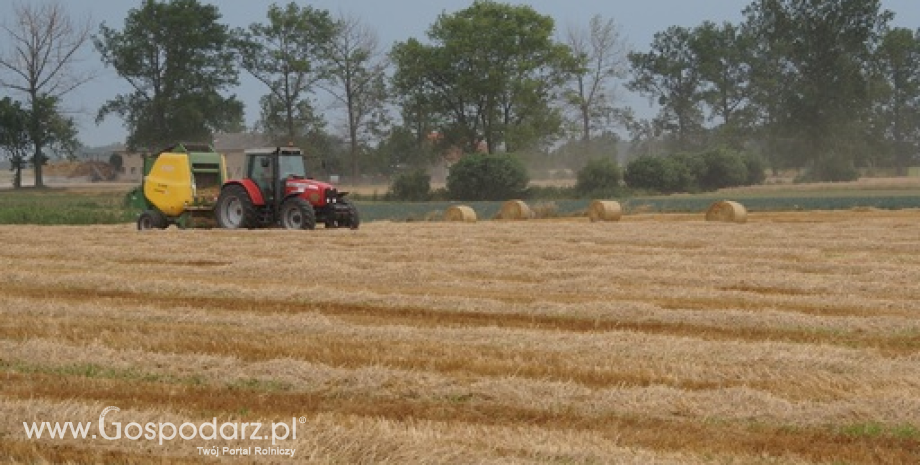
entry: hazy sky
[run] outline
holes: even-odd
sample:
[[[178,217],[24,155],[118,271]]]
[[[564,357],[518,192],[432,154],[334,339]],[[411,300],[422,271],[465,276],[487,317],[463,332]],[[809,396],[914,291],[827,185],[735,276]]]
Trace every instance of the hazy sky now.
[[[507,0],[510,4],[526,4],[556,20],[557,31],[564,31],[568,25],[583,26],[597,13],[616,22],[628,44],[635,50],[646,50],[654,34],[672,25],[695,26],[705,20],[738,22],[742,19],[741,11],[750,1],[744,0],[533,0],[524,2]],[[442,12],[451,13],[469,6],[473,0],[311,0],[297,3],[331,11],[333,15],[344,14],[355,15],[376,30],[385,49],[394,43],[414,37],[424,40],[424,33]],[[66,102],[68,109],[76,111],[81,141],[89,147],[124,141],[126,133],[119,118],[110,115],[99,127],[94,122],[94,114],[104,102],[118,94],[129,92],[129,87],[110,68],[103,69],[97,53],[89,47],[83,55],[83,66],[94,67],[98,72],[98,77],[72,94]],[[75,18],[91,18],[93,25],[105,22],[110,28],[123,29],[128,10],[140,5],[140,0],[74,0],[63,2]],[[264,22],[267,9],[272,3],[287,4],[288,0],[201,0],[219,6],[225,23],[231,26],[246,26],[254,22]],[[246,123],[251,126],[258,116],[258,98],[265,93],[264,87],[241,71],[241,86],[234,91],[246,106]],[[883,0],[884,7],[896,12],[895,25],[920,29],[920,0]],[[0,21],[9,21],[14,5],[23,1],[36,2],[40,0],[0,0]],[[640,114],[649,113],[647,101],[635,95],[624,95],[624,103],[634,107]],[[330,124],[334,126],[338,121],[330,109]]]

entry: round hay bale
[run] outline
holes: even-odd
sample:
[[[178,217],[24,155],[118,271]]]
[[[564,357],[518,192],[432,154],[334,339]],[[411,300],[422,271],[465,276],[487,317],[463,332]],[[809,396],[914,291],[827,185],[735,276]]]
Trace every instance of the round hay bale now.
[[[747,221],[747,210],[743,205],[737,202],[725,200],[713,203],[706,212],[706,221],[713,221],[743,223]]]
[[[533,218],[534,216],[533,212],[527,204],[520,200],[509,200],[502,205],[498,218],[502,220],[521,220]]]
[[[593,200],[589,206],[588,211],[588,216],[591,222],[602,221],[619,221],[622,215],[622,209],[618,201]]]
[[[444,214],[444,220],[447,221],[473,222],[477,222],[477,216],[475,211],[471,207],[463,205],[457,205],[448,207]]]

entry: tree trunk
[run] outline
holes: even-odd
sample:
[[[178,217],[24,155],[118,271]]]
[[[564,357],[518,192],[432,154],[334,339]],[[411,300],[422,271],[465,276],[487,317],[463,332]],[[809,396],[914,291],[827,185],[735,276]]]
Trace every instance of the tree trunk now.
[[[357,141],[354,135],[352,137],[351,145],[352,171],[353,184],[358,184],[360,174],[359,169],[358,152]]]
[[[288,139],[285,143],[289,145],[294,145],[296,142],[296,134],[294,122],[294,114],[293,103],[289,100],[285,103],[287,133]]]
[[[353,98],[349,91],[348,98],[348,114],[349,126],[350,148],[352,160],[352,176],[354,184],[358,184],[359,180],[359,162],[358,158],[359,154],[358,137],[358,123],[354,106]]]
[[[36,144],[35,153],[33,156],[34,178],[34,187],[39,188],[45,187],[43,182],[42,167],[44,161],[44,157],[42,153],[42,147],[38,144]]]

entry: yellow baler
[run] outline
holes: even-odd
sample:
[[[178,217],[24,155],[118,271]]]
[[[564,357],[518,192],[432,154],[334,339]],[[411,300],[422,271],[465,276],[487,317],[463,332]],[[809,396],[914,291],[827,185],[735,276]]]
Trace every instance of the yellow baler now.
[[[181,215],[185,208],[193,203],[195,195],[195,184],[192,177],[188,154],[183,153],[161,153],[157,158],[150,171],[144,178],[143,186],[145,198],[162,213],[168,217],[175,217]]]
[[[172,224],[182,227],[213,225],[213,209],[222,184],[226,178],[226,164],[224,156],[216,152],[211,146],[203,145],[178,144],[144,160],[144,176],[141,187],[129,193],[129,202],[143,209],[137,220],[138,229],[164,229]]]

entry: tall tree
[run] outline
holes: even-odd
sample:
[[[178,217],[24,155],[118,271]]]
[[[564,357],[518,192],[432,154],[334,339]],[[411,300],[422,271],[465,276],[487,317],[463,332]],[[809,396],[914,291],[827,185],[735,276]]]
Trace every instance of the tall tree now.
[[[887,146],[894,165],[902,174],[906,174],[906,169],[914,159],[920,146],[920,30],[914,31],[904,28],[895,28],[886,32],[877,51],[875,62],[876,66],[877,78],[873,87],[875,107],[873,116],[874,130],[881,140],[882,145]]]
[[[37,144],[45,151],[51,151],[71,155],[75,153],[78,148],[76,125],[73,119],[64,115],[60,108],[58,98],[42,96],[29,108],[24,108],[21,104],[7,97],[0,101],[0,151],[5,153],[11,164],[11,169],[14,173],[14,188],[21,188],[22,172],[30,160],[34,160],[34,148]]]
[[[598,14],[590,19],[587,30],[571,27],[567,30],[566,43],[577,58],[581,66],[574,74],[572,86],[566,93],[566,102],[576,109],[580,125],[581,139],[586,142],[591,139],[592,130],[604,131],[608,129],[616,113],[614,105],[616,96],[612,80],[625,78],[628,71],[627,47],[618,27],[612,19],[605,20]]]
[[[754,81],[755,86],[767,85],[756,93],[760,108],[768,112],[766,119],[775,127],[773,136],[795,140],[803,157],[799,164],[811,166],[815,179],[834,180],[843,172],[851,172],[856,148],[860,148],[871,103],[869,91],[870,59],[891,14],[881,9],[881,0],[757,0],[745,9],[746,27],[757,39],[756,61],[754,66],[771,70],[774,76],[764,76]]]
[[[48,131],[73,126],[73,122],[63,123],[67,119],[62,113],[60,102],[62,98],[89,80],[93,75],[77,70],[76,65],[80,51],[90,39],[90,20],[78,24],[74,23],[59,3],[40,4],[23,4],[16,6],[13,24],[0,26],[7,36],[10,47],[9,55],[0,55],[0,85],[24,93],[26,98],[31,157],[35,175],[35,187],[44,186],[42,167],[47,161],[47,141],[59,139],[73,139],[74,135],[53,134]]]
[[[513,6],[485,0],[476,0],[470,7],[452,14],[441,14],[426,35],[434,44],[426,45],[414,39],[395,45],[392,54],[396,67],[394,84],[401,93],[425,93],[427,102],[439,106],[435,110],[449,122],[443,132],[446,140],[470,151],[476,150],[482,141],[490,153],[502,144],[511,151],[545,142],[546,138],[558,133],[561,127],[561,115],[548,104],[556,100],[571,71],[575,70],[575,60],[568,47],[553,41],[554,23],[551,17],[540,15],[530,6]]]
[[[728,22],[720,24],[707,21],[694,29],[691,44],[697,59],[702,87],[700,96],[710,110],[709,120],[718,120],[719,126],[716,131],[721,142],[738,149],[742,148],[750,121],[750,110],[748,106],[750,101],[751,60],[748,52],[751,47],[751,41],[741,28]]]
[[[459,125],[452,121],[452,114],[439,96],[439,89],[429,78],[426,64],[434,59],[434,47],[425,47],[415,39],[411,39],[405,43],[396,45],[390,53],[391,61],[397,64],[397,70],[391,81],[393,89],[398,90],[392,93],[393,102],[399,110],[403,127],[412,134],[417,149],[421,150],[427,147],[436,151],[443,151],[455,146],[465,147],[469,142],[465,131],[454,131]],[[451,137],[446,137],[449,129]]]
[[[252,23],[246,31],[241,31],[240,58],[242,67],[269,89],[269,94],[262,98],[261,126],[276,138],[284,138],[283,143],[297,143],[309,133],[321,129],[324,123],[316,113],[311,100],[319,81],[329,76],[328,63],[329,46],[334,33],[334,23],[328,11],[315,9],[309,6],[300,7],[293,1],[283,8],[273,4],[268,8],[266,24]]]
[[[392,126],[389,130],[376,149],[377,156],[375,160],[379,172],[390,175],[402,170],[427,170],[435,160],[437,153],[435,141],[430,140],[420,143],[414,131],[409,126]]]
[[[203,5],[196,0],[144,0],[140,7],[129,11],[123,30],[119,31],[102,24],[94,42],[105,64],[114,68],[133,88],[132,93],[119,95],[105,103],[98,113],[97,122],[114,113],[123,119],[129,131],[127,145],[131,148],[155,149],[180,140],[210,140],[216,131],[238,129],[242,123],[244,105],[234,96],[225,97],[220,93],[239,83],[232,38],[228,27],[220,23],[221,15],[215,6]]]
[[[386,70],[389,64],[380,48],[376,33],[355,16],[342,16],[336,22],[335,33],[330,44],[328,57],[330,61],[329,75],[325,83],[321,85],[346,110],[348,136],[352,166],[352,176],[356,183],[359,178],[359,155],[362,133],[374,132],[378,125],[384,118],[384,108],[387,101]]]
[[[10,163],[10,169],[13,173],[13,186],[16,190],[21,187],[22,171],[26,164],[30,145],[27,121],[29,117],[28,112],[22,108],[20,102],[15,101],[7,96],[0,101],[0,151]]]
[[[666,30],[655,34],[650,51],[643,53],[636,52],[629,54],[633,77],[627,84],[627,88],[647,96],[658,103],[660,109],[655,125],[663,131],[673,133],[679,148],[692,148],[701,145],[700,137],[703,131],[703,115],[701,105],[703,101],[702,79],[699,59],[693,46],[693,30],[685,27],[673,26]]]
[[[749,90],[751,98],[750,107],[753,135],[757,140],[764,158],[767,159],[774,175],[778,175],[781,168],[800,167],[803,156],[801,147],[789,133],[785,89],[785,66],[788,45],[769,39],[773,32],[749,21],[742,24],[743,33],[750,38],[749,56],[751,68]]]

